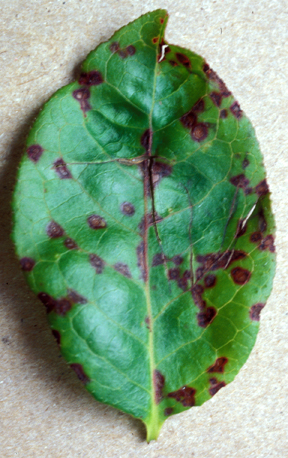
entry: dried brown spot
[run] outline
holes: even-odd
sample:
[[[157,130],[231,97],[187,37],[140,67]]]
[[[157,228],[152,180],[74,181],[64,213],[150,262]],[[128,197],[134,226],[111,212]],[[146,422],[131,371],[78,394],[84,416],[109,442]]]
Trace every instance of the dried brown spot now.
[[[245,169],[249,166],[250,162],[249,162],[248,158],[245,158],[242,163],[242,168]]]
[[[214,364],[207,369],[207,372],[210,373],[216,372],[219,373],[224,373],[225,366],[227,363],[228,362],[228,358],[226,357],[221,357],[217,358]]]
[[[85,88],[80,88],[74,91],[73,92],[73,97],[80,103],[80,107],[85,117],[86,117],[86,112],[90,110],[92,108],[91,107],[88,100],[90,97],[90,92],[88,88],[84,87]]]
[[[155,223],[157,223],[161,222],[163,218],[161,217],[155,212],[154,218],[153,217],[153,213],[149,213],[147,216],[147,222],[146,220],[147,227],[146,229],[154,224],[154,219],[155,217]],[[138,226],[140,231],[140,233],[143,237],[145,230],[145,215],[141,220]]]
[[[165,408],[164,412],[164,416],[170,416],[173,412],[174,409],[172,407],[169,407]]]
[[[103,79],[101,73],[98,71],[91,71],[87,73],[81,73],[78,83],[81,85],[90,86],[88,87],[92,86],[101,85],[99,84],[103,83]]]
[[[105,264],[103,260],[98,255],[94,254],[91,254],[89,255],[90,263],[95,269],[97,274],[101,274],[103,271]]]
[[[78,363],[72,363],[70,366],[75,372],[80,381],[86,385],[86,384],[90,382],[90,379],[85,373],[82,365]]]
[[[238,284],[239,285],[243,285],[247,283],[250,279],[251,275],[251,272],[241,267],[236,267],[231,270],[231,275],[233,279],[234,283]]]
[[[191,112],[192,110],[195,113],[200,113],[204,111],[205,107],[205,103],[203,99],[202,98],[200,99],[196,102],[192,108]]]
[[[240,219],[238,222],[238,223],[235,236],[237,238],[244,235],[246,233],[247,227],[247,223],[248,222],[244,223],[245,220]]]
[[[118,55],[121,56],[119,57],[123,59],[128,57],[128,53],[126,49],[120,49],[119,51],[118,49]]]
[[[202,295],[204,291],[204,289],[202,285],[197,284],[193,286],[192,291],[192,296],[195,304],[200,310],[205,309],[206,305],[206,302],[203,300]]]
[[[238,102],[236,101],[230,106],[230,110],[232,114],[233,114],[235,118],[239,120],[242,117],[243,113]]]
[[[261,208],[258,213],[259,221],[259,228],[262,233],[264,233],[266,231],[267,227],[267,222],[264,213],[263,209]]]
[[[255,190],[258,196],[262,196],[266,195],[269,191],[269,189],[268,185],[266,181],[266,179],[264,179],[256,186]]]
[[[237,187],[245,189],[249,184],[249,179],[244,176],[246,175],[242,174],[238,174],[240,175],[235,176],[230,179],[231,184]]]
[[[37,296],[46,308],[47,313],[49,313],[54,309],[56,302],[56,301],[53,297],[46,293],[42,292],[40,292]]]
[[[202,277],[205,272],[207,272],[210,270],[226,269],[228,267],[235,261],[242,259],[248,256],[244,251],[240,250],[228,250],[223,253],[210,253],[204,256],[198,255],[196,261],[202,264],[198,276],[200,273]],[[197,270],[196,273],[197,276]]]
[[[135,54],[136,52],[136,48],[132,45],[130,45],[126,47],[126,50],[129,56],[131,56]]]
[[[152,135],[152,133],[150,129],[146,129],[148,130],[145,130],[141,137],[141,144],[148,153],[150,146],[150,138]]]
[[[217,313],[216,309],[213,307],[207,307],[205,310],[197,314],[198,325],[201,327],[207,327],[214,319]]]
[[[120,46],[119,47],[119,43],[117,42],[113,42],[112,44],[111,42],[110,48],[109,46],[111,52],[114,53],[118,51]]]
[[[206,75],[209,79],[217,84],[218,84],[219,89],[223,97],[227,97],[231,95],[231,92],[230,92],[225,84],[222,79],[220,79],[216,72],[210,68],[210,67],[206,62],[203,66],[203,70]]]
[[[262,236],[261,232],[257,231],[253,233],[250,236],[250,241],[253,243],[257,243],[261,241],[262,240]]]
[[[208,128],[207,124],[203,123],[199,123],[194,127],[193,127],[191,132],[191,136],[194,141],[200,142],[204,140],[208,135]]]
[[[184,126],[185,127],[191,129],[194,127],[197,121],[197,117],[195,113],[192,110],[182,116],[180,120]]]
[[[176,53],[176,57],[179,62],[187,68],[191,68],[191,63],[188,57],[182,53]]]
[[[224,381],[218,382],[216,378],[211,378],[209,381],[211,385],[211,388],[209,390],[210,395],[213,396],[223,387],[227,385],[226,384]]]
[[[153,381],[155,393],[155,403],[158,404],[160,403],[163,397],[163,390],[165,383],[165,378],[163,374],[159,371],[158,370],[154,370],[153,375]]]
[[[162,18],[160,18],[160,23],[163,24],[164,23],[164,19]]]
[[[159,162],[153,162],[152,169],[152,177],[153,185],[156,186],[158,185],[162,178],[166,177],[170,175],[172,171],[172,167],[165,163]]]
[[[60,179],[71,179],[72,177],[72,176],[69,170],[66,165],[66,164],[62,158],[58,158],[54,163],[53,167],[55,170]]]
[[[35,262],[32,258],[28,257],[24,257],[20,259],[21,270],[22,269],[24,271],[31,272],[35,264]]]
[[[151,331],[150,324],[150,318],[147,316],[145,319],[146,326],[149,331]]]
[[[205,273],[205,268],[203,267],[198,267],[196,270],[196,279],[197,281],[201,280]]]
[[[152,267],[164,264],[165,262],[165,255],[162,253],[158,253],[154,255],[152,263]]]
[[[182,277],[178,279],[177,282],[178,287],[184,291],[186,291],[188,287],[188,282],[186,278],[184,277]]]
[[[53,221],[51,221],[46,228],[46,231],[47,235],[51,238],[58,238],[63,236],[64,234],[64,230],[57,222]]]
[[[171,280],[175,280],[179,279],[180,275],[180,271],[179,268],[170,268],[168,271],[168,278]]]
[[[210,95],[210,97],[214,104],[218,107],[220,107],[222,100],[222,94],[214,91]]]
[[[249,315],[251,320],[258,321],[260,320],[260,314],[262,310],[265,306],[265,303],[258,303],[254,305],[250,308]]]
[[[28,147],[27,152],[27,154],[30,160],[35,163],[39,160],[44,150],[40,145],[36,144],[35,144]]]
[[[105,228],[107,225],[105,219],[99,215],[94,214],[87,218],[87,222],[90,228],[96,230]]]
[[[271,234],[269,234],[262,240],[260,246],[259,244],[259,249],[262,250],[268,250],[272,253],[275,252],[274,240],[274,236]]]
[[[52,329],[52,333],[54,337],[55,338],[58,345],[60,345],[61,341],[61,336],[59,331],[57,330]]]
[[[204,283],[206,288],[211,288],[215,286],[216,282],[216,280],[217,280],[215,275],[210,274],[208,275],[204,278]]]
[[[228,111],[226,109],[222,109],[220,112],[220,118],[223,119],[227,118],[228,114]]]
[[[171,261],[176,265],[181,265],[183,261],[183,257],[179,255],[174,255],[176,256],[172,257]]]
[[[65,248],[72,249],[77,249],[78,247],[78,246],[75,241],[71,238],[70,239],[69,237],[65,239],[64,244],[67,247]]]
[[[188,407],[194,406],[195,404],[195,395],[196,391],[193,387],[184,386],[179,389],[179,390],[172,392],[168,393],[167,397],[173,398],[178,402],[180,402],[183,406]]]
[[[54,308],[55,313],[56,313],[62,316],[65,316],[68,311],[72,308],[72,305],[70,301],[66,298],[61,298],[63,299],[56,300]]]
[[[178,66],[178,63],[175,61],[171,60],[169,61],[168,61],[170,65],[174,67]]]
[[[252,187],[248,187],[244,189],[245,196],[246,195],[248,195],[252,193],[253,192],[253,188]]]
[[[68,298],[72,303],[77,304],[85,304],[88,302],[87,299],[74,290],[70,289],[68,291]]]
[[[137,265],[139,268],[141,272],[141,277],[146,283],[147,279],[147,274],[145,266],[145,255],[144,253],[145,245],[143,240],[137,247],[136,249],[137,259]]]
[[[120,262],[119,262],[115,264],[114,267],[115,270],[128,278],[131,278],[131,274],[128,265]]]
[[[155,45],[159,40],[159,37],[154,37],[152,40],[152,41]]]
[[[133,216],[135,212],[135,209],[132,203],[128,202],[125,202],[121,204],[121,210],[124,215],[129,216]]]

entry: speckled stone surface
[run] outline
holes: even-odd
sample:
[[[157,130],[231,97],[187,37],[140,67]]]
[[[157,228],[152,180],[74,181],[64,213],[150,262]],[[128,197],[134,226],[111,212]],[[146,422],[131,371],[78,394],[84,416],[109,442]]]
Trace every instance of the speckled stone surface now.
[[[0,43],[1,129],[0,133],[1,189],[0,250],[1,254],[0,345],[0,454],[2,458],[15,457],[36,458],[115,457],[193,457],[197,458],[288,457],[288,325],[287,288],[288,266],[287,196],[288,182],[288,79],[288,23],[287,4],[285,0],[246,0],[160,1],[86,0],[8,0],[0,3],[1,31]],[[115,30],[148,11],[157,8],[167,8],[170,15],[166,38],[171,42],[191,49],[203,56],[229,87],[254,125],[264,156],[277,224],[278,268],[271,297],[261,315],[261,326],[256,345],[249,359],[234,381],[204,405],[167,419],[157,442],[146,443],[144,428],[140,422],[110,407],[94,401],[61,358],[47,323],[44,309],[27,287],[14,255],[9,235],[11,226],[10,204],[17,168],[29,128],[42,105],[57,89],[73,80],[79,66],[89,51],[110,37]]]

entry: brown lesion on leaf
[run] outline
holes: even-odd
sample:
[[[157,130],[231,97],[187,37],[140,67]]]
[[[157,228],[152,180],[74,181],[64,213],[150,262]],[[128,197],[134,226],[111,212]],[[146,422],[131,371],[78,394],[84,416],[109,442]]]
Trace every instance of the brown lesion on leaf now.
[[[151,332],[150,321],[150,317],[147,316],[145,319],[146,328]]]
[[[120,262],[118,262],[113,266],[116,271],[120,273],[124,276],[128,278],[131,278],[131,274],[128,265]]]
[[[46,293],[42,292],[38,293],[38,297],[43,304],[46,308],[47,313],[49,313],[53,311],[59,315],[64,316],[65,316],[68,311],[72,308],[72,304],[70,300],[66,297],[57,299],[54,298],[50,295]]]
[[[183,257],[179,255],[176,255],[171,258],[171,262],[172,262],[176,265],[181,265],[183,262]]]
[[[185,407],[191,407],[195,405],[195,396],[196,390],[193,388],[188,386],[184,386],[179,389],[179,390],[172,392],[168,393],[167,397],[173,398],[178,402],[179,402]]]
[[[170,60],[168,61],[171,66],[174,67],[178,66],[179,65],[176,61],[172,60]]]
[[[91,266],[95,269],[97,274],[101,274],[103,272],[105,265],[105,264],[104,260],[97,255],[95,254],[90,254],[89,257],[90,262]]]
[[[210,274],[205,277],[204,278],[204,282],[205,288],[211,288],[215,286],[217,281],[217,279],[215,275]]]
[[[124,215],[129,216],[133,216],[135,212],[135,208],[133,204],[129,202],[123,202],[121,205],[121,211]]]
[[[239,175],[231,177],[230,180],[231,184],[235,186],[236,187],[244,189],[247,188],[250,182],[248,178],[243,174],[239,174]]]
[[[152,178],[153,186],[156,187],[160,182],[162,178],[167,177],[172,174],[172,167],[165,163],[152,161]]]
[[[226,119],[228,115],[228,111],[225,109],[223,109],[221,110],[219,115],[221,119]]]
[[[145,248],[144,241],[143,241],[137,246],[136,250],[137,260],[137,265],[139,268],[141,273],[141,277],[146,283],[147,279],[147,272],[145,266]]]
[[[206,139],[208,135],[208,124],[206,123],[198,123],[192,128],[191,132],[191,136],[194,141],[200,142]]]
[[[102,84],[104,80],[100,72],[94,70],[87,73],[81,73],[81,74],[78,81],[79,84],[82,85],[90,87],[90,86],[94,86]]]
[[[210,366],[207,370],[208,373],[224,373],[225,367],[225,366],[228,362],[228,358],[226,357],[218,357],[213,365]]]
[[[75,100],[76,100],[80,103],[80,107],[84,115],[85,118],[86,116],[86,112],[90,110],[91,108],[89,101],[90,95],[90,91],[87,87],[83,87],[73,91],[73,94],[72,94]]]
[[[155,403],[158,404],[160,403],[163,398],[163,391],[165,383],[165,378],[163,374],[159,371],[158,370],[154,370],[153,375],[153,381],[155,396]]]
[[[130,45],[126,47],[127,54],[130,56],[132,56],[136,53],[136,49],[135,46],[131,45]]]
[[[211,306],[212,307],[207,307],[202,311],[197,314],[197,318],[198,324],[199,326],[205,328],[210,324],[211,324],[217,314],[217,312],[215,308]]]
[[[259,246],[259,249],[265,251],[263,250],[268,250],[272,253],[274,253],[275,252],[274,237],[272,234],[269,234],[262,240]]]
[[[246,233],[247,227],[247,221],[244,219],[240,219],[238,222],[235,235],[235,238],[238,238],[242,236]]]
[[[85,373],[82,365],[78,363],[74,363],[70,364],[70,366],[75,372],[80,381],[85,385],[89,383],[90,381],[90,379]]]
[[[166,408],[165,408],[164,412],[164,416],[170,416],[173,412],[174,408],[173,410],[173,407],[168,407]]]
[[[146,129],[142,135],[141,138],[140,142],[141,144],[144,148],[147,154],[149,152],[151,144],[152,131],[150,129]]]
[[[158,37],[154,37],[152,40],[153,45],[154,44],[158,43],[159,39],[159,35]]]
[[[47,225],[46,230],[47,235],[51,238],[58,238],[62,237],[65,233],[64,229],[56,222],[53,220]]]
[[[191,110],[184,114],[180,119],[180,120],[184,127],[189,129],[191,137],[194,141],[200,142],[204,140],[208,135],[208,129],[209,125],[206,123],[198,122],[198,114],[202,112],[205,107],[204,101],[201,97],[194,105]]]
[[[88,302],[86,298],[78,293],[77,291],[70,289],[68,289],[68,293],[67,296],[70,301],[74,304],[85,304]]]
[[[211,386],[209,389],[209,392],[211,396],[213,396],[222,388],[226,386],[226,384],[224,381],[220,381],[220,382],[215,378],[214,377],[209,379],[209,382]]]
[[[27,148],[27,154],[29,158],[32,162],[37,163],[41,156],[44,151],[44,149],[38,144],[34,144]]]
[[[255,191],[258,196],[264,196],[269,193],[269,188],[266,179],[264,179],[255,187]]]
[[[77,244],[72,238],[69,237],[65,239],[64,242],[65,247],[69,249],[78,249],[78,245]]]
[[[218,107],[222,106],[221,105],[222,99],[222,94],[218,92],[214,91],[210,93],[210,97],[214,104]]]
[[[243,285],[247,283],[250,280],[251,276],[251,272],[248,270],[241,267],[236,267],[231,270],[231,276],[235,284],[236,283],[238,285]]]
[[[170,268],[168,271],[168,276],[169,280],[178,280],[180,277],[180,269],[178,268]]]
[[[242,111],[238,102],[236,101],[230,106],[230,110],[234,117],[238,120],[240,120],[241,119],[243,115],[243,111]]]
[[[141,236],[143,236],[145,231],[145,221],[147,225],[146,230],[153,225],[157,224],[157,223],[162,221],[163,218],[161,217],[156,213],[153,219],[153,213],[149,213],[146,217],[144,216],[141,220],[138,226]]]
[[[179,53],[176,53],[176,57],[178,61],[179,62],[185,67],[188,69],[190,69],[192,68],[191,63],[189,59],[185,54],[181,53],[177,52]]]
[[[158,253],[154,255],[152,262],[152,267],[158,266],[159,265],[163,265],[165,262],[165,255],[162,253]]]
[[[222,79],[219,78],[216,72],[212,69],[211,69],[209,65],[205,62],[203,66],[203,70],[209,80],[217,84],[219,89],[222,96],[223,97],[229,97],[231,94],[231,92],[230,92],[225,84]]]
[[[107,224],[104,218],[99,215],[94,214],[87,218],[87,222],[90,228],[95,230],[102,229],[107,227]]]
[[[59,177],[61,179],[71,179],[72,177],[71,173],[67,167],[66,163],[65,162],[61,157],[54,162],[53,168],[54,168],[56,173]]]
[[[35,260],[29,257],[24,257],[20,259],[20,263],[21,267],[22,270],[28,272],[32,271],[35,265]]]
[[[113,53],[119,52],[118,51],[120,48],[119,42],[112,42],[109,47],[110,51]]]
[[[196,278],[198,281],[207,273],[212,270],[212,271],[220,269],[225,269],[229,267],[233,262],[247,258],[247,253],[242,250],[236,250],[227,250],[223,253],[209,253],[203,256],[199,254],[196,258],[198,263],[203,264],[197,268],[196,273]]]
[[[52,296],[44,292],[40,292],[37,296],[46,308],[47,313],[49,313],[54,309],[56,301]]]
[[[260,314],[263,309],[264,308],[266,304],[264,303],[257,303],[252,306],[249,311],[249,316],[251,320],[255,321],[259,321],[260,319]]]

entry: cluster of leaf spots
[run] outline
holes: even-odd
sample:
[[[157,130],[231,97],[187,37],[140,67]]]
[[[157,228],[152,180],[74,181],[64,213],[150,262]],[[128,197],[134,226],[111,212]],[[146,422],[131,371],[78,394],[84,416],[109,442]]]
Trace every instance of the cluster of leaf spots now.
[[[22,161],[14,197],[14,239],[21,266],[31,287],[46,308],[54,337],[68,363],[86,387],[98,400],[112,405],[141,419],[147,425],[147,440],[156,438],[166,418],[209,399],[233,379],[247,358],[255,342],[260,314],[270,293],[274,269],[274,224],[270,206],[270,196],[258,144],[251,124],[224,83],[202,58],[188,50],[167,43],[163,37],[168,15],[162,9],[147,14],[120,30],[108,41],[89,54],[77,81],[59,90],[45,105],[28,136],[26,153]]]

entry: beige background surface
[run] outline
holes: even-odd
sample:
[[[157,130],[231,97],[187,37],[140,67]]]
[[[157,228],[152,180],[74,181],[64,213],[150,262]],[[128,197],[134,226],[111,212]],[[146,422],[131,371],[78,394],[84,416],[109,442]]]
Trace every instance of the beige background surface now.
[[[15,457],[68,457],[199,457],[203,458],[288,457],[288,359],[287,355],[288,313],[287,303],[288,251],[287,211],[288,167],[288,9],[287,0],[216,0],[151,1],[135,0],[52,0],[0,0],[1,14],[0,72],[1,124],[0,132],[1,150],[0,212],[1,250],[0,357],[0,457]],[[145,432],[140,422],[112,408],[94,401],[62,359],[46,322],[45,311],[28,289],[13,254],[13,247],[9,239],[10,225],[10,202],[17,167],[29,127],[44,101],[59,88],[74,79],[75,72],[89,51],[111,36],[115,30],[144,13],[159,7],[166,7],[170,14],[167,37],[170,42],[188,47],[202,55],[224,80],[254,124],[264,155],[277,223],[278,269],[271,298],[262,314],[261,330],[255,347],[248,361],[234,381],[203,406],[169,418],[164,425],[158,441],[146,445]]]

